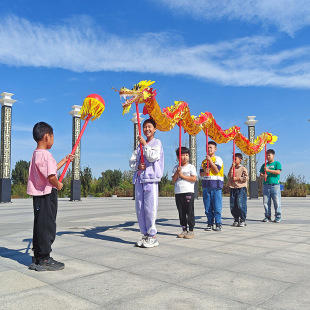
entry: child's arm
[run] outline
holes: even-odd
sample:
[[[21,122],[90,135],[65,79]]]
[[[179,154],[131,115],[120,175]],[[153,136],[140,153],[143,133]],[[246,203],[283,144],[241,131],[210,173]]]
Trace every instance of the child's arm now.
[[[51,184],[57,188],[57,190],[61,190],[63,187],[63,183],[59,182],[56,176],[57,175],[52,175],[48,176],[48,179]]]
[[[267,172],[269,172],[273,174],[278,175],[281,173],[281,170],[272,170],[266,167],[265,170]]]
[[[137,151],[135,150],[132,154],[131,159],[130,157],[129,163],[130,167],[134,170],[145,170],[145,165],[144,163],[140,163],[139,165],[139,161],[137,159]]]
[[[209,172],[207,168],[206,170],[206,173],[208,173],[210,172],[211,169],[213,174],[214,175],[218,174],[221,168],[222,167],[218,168],[218,167],[212,160],[210,156],[208,155],[207,154],[206,158],[209,162]]]
[[[184,175],[181,169],[180,169],[179,176],[181,178],[189,182],[196,182],[197,180],[197,176],[195,167],[192,165],[190,165],[190,168],[189,175]],[[180,168],[182,167],[178,167]]]
[[[188,176],[184,175],[181,171],[179,174],[180,178],[181,178],[187,181],[192,182],[196,182],[197,178],[197,177],[196,175],[192,175]]]
[[[138,136],[138,141],[142,144],[144,153],[144,155],[147,159],[150,162],[154,162],[160,159],[161,153],[161,146],[159,145],[155,145],[157,146],[150,147],[142,136]]]
[[[233,178],[233,168],[235,165],[235,163],[232,163],[232,165],[228,173],[228,178],[232,180],[233,180],[234,176]]]
[[[235,182],[236,181],[239,181],[239,183],[246,183],[248,178],[248,173],[246,168],[244,167],[243,166],[243,170],[241,176],[241,177],[236,178]]]
[[[74,160],[75,155],[69,154],[58,163],[57,164],[57,170],[59,170],[68,160],[69,158],[71,162]]]
[[[177,167],[177,168],[173,175],[172,176],[172,181],[174,184],[177,180],[179,176],[179,172],[181,169],[181,167]]]

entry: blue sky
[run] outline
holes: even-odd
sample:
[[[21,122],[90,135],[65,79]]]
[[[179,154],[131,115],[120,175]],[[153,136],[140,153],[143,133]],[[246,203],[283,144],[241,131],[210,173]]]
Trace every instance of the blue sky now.
[[[310,152],[309,134],[310,70],[310,0],[304,0],[236,0],[224,1],[200,0],[138,0],[132,1],[66,0],[42,1],[20,0],[1,0],[0,5],[0,92],[12,92],[17,102],[13,104],[12,137],[12,168],[19,159],[29,160],[36,145],[32,138],[32,126],[39,121],[46,121],[54,127],[55,141],[52,152],[57,161],[71,151],[72,128],[71,105],[82,104],[84,98],[91,93],[98,93],[105,99],[106,109],[100,119],[89,124],[82,139],[82,167],[91,166],[95,178],[108,169],[129,170],[128,162],[133,146],[133,125],[130,120],[134,109],[123,117],[119,96],[111,88],[130,87],[142,80],[149,79],[154,81],[159,105],[163,108],[172,105],[175,100],[187,101],[194,116],[206,111],[211,112],[223,130],[235,125],[240,126],[243,134],[247,135],[247,127],[244,123],[248,115],[255,115],[257,120],[256,135],[268,131],[280,137],[275,145],[276,159],[282,163],[283,172],[280,180],[284,181],[288,174],[303,175],[310,182],[309,156]],[[174,150],[178,145],[178,129],[165,133],[157,132],[156,137],[162,140],[165,154],[165,168],[170,174],[175,162]],[[217,154],[223,158],[226,174],[230,165],[233,147],[232,142],[218,146]],[[197,137],[199,163],[205,158],[205,135],[201,132]],[[264,161],[264,154],[258,154],[259,167]],[[189,139],[183,134],[183,142]]]

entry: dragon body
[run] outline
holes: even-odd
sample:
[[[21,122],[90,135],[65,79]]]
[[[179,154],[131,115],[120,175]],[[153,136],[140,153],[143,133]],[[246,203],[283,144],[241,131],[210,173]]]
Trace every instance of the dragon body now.
[[[119,92],[121,98],[126,100],[122,103],[123,109],[123,115],[129,112],[130,108],[133,103],[144,104],[143,114],[148,114],[156,123],[156,128],[161,131],[170,131],[176,124],[181,125],[186,132],[191,135],[196,135],[201,131],[202,131],[217,143],[226,143],[232,140],[234,140],[239,149],[247,155],[253,155],[259,153],[267,143],[274,143],[277,139],[277,137],[267,132],[263,133],[257,137],[253,144],[244,136],[240,132],[240,127],[236,126],[232,126],[231,128],[224,130],[217,124],[213,116],[210,112],[203,112],[197,117],[191,115],[189,107],[187,103],[183,101],[175,101],[174,105],[161,110],[156,99],[156,91],[155,89],[148,87],[155,82],[149,81],[141,81],[132,88],[134,89],[128,89],[123,86]]]

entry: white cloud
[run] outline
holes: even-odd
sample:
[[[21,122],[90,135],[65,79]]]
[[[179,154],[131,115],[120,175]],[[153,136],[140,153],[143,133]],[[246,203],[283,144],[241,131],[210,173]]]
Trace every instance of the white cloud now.
[[[226,85],[241,86],[272,86],[298,88],[310,88],[310,46],[301,47],[293,49],[271,52],[275,39],[271,37],[261,36],[247,37],[228,41],[192,46],[186,46],[179,37],[174,34],[164,33],[147,33],[143,35],[123,38],[105,33],[90,23],[82,25],[84,27],[73,26],[69,23],[56,26],[51,26],[33,23],[15,16],[2,19],[0,26],[0,41],[6,43],[0,47],[0,63],[13,66],[26,66],[67,69],[76,72],[119,71],[145,72],[174,75],[186,75]]]
[[[35,104],[36,103],[40,103],[48,101],[47,100],[47,98],[45,97],[40,98],[34,99]]]
[[[310,0],[223,0],[219,1],[209,0],[159,0],[172,10],[184,14],[189,14],[195,17],[202,18],[209,20],[217,20],[221,19],[238,20],[254,23],[260,22],[266,25],[273,25],[281,31],[286,32],[292,36],[297,30],[310,25]]]
[[[33,127],[31,127],[20,125],[14,125],[13,123],[12,128],[12,130],[15,131],[30,132],[34,131],[33,130]]]

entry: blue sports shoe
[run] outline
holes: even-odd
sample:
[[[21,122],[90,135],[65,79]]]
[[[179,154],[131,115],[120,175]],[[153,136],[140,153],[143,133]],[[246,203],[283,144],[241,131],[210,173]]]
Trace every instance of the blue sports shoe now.
[[[281,218],[275,218],[274,222],[276,223],[280,223],[281,222]]]

